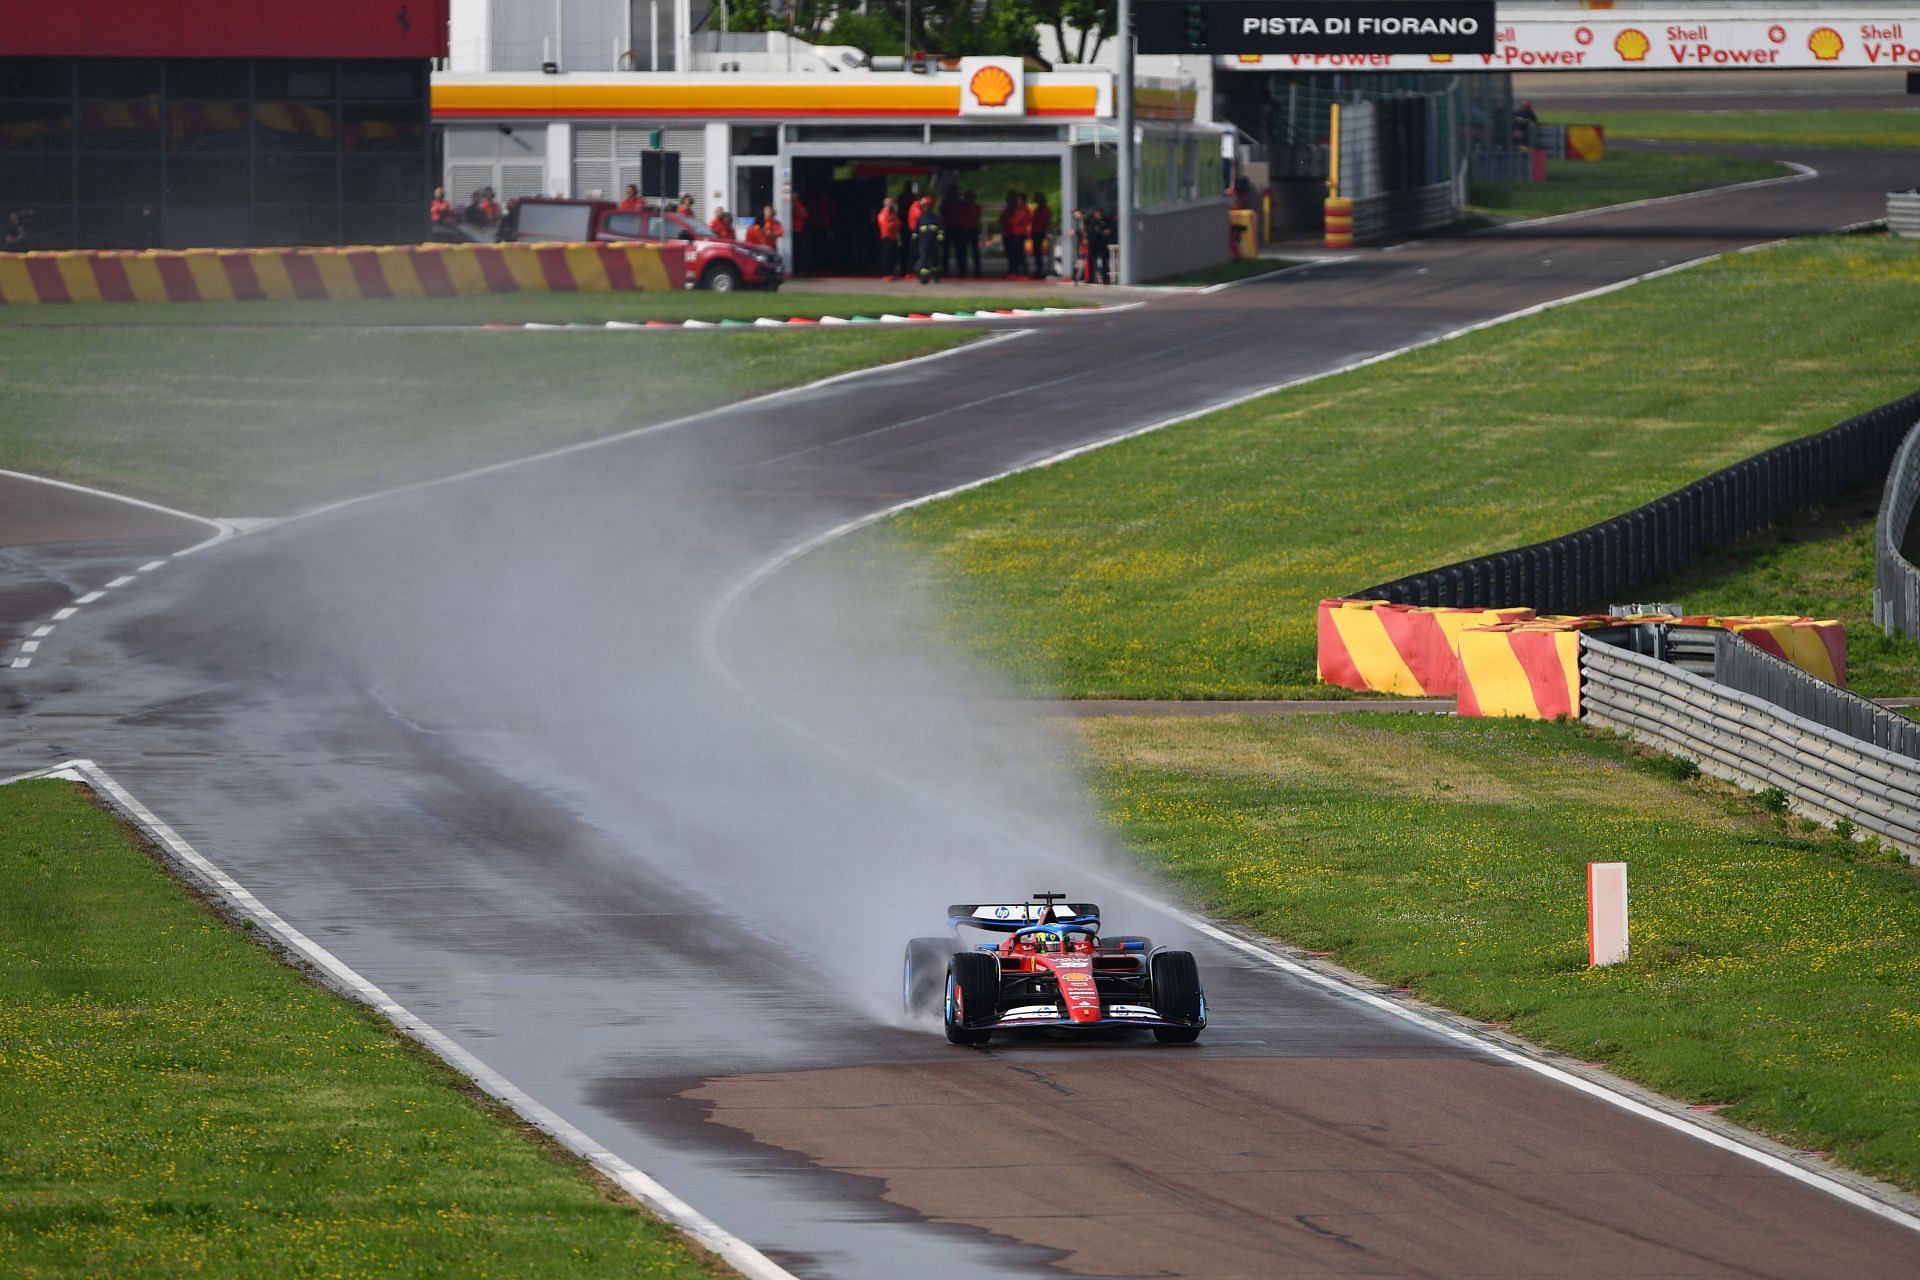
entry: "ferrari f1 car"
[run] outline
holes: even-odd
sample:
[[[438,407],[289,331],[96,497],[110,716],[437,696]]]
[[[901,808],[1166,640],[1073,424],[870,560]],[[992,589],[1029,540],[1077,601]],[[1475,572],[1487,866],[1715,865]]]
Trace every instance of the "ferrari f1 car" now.
[[[1098,905],[1066,902],[1063,894],[1042,892],[1026,903],[949,906],[950,937],[916,937],[906,947],[902,995],[910,1016],[942,1016],[950,1043],[981,1046],[999,1029],[1149,1027],[1161,1043],[1192,1043],[1206,1024],[1206,1005],[1193,956],[1190,952],[1154,947],[1147,938],[1132,936],[1101,937]],[[966,945],[961,929],[1005,935],[1000,941]]]

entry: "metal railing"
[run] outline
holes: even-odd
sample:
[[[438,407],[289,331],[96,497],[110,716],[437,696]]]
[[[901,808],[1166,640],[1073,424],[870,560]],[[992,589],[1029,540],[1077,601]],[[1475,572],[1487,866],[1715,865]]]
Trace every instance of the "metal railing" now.
[[[1542,613],[1570,613],[1602,606],[1691,563],[1703,549],[1748,538],[1782,517],[1817,508],[1852,490],[1885,477],[1904,436],[1920,415],[1920,390],[1811,436],[1782,444],[1611,519],[1545,542],[1452,564],[1357,591],[1355,597],[1422,606],[1531,607]]]
[[[1920,505],[1920,425],[1915,425],[1897,452],[1883,494],[1877,517],[1875,546],[1876,578],[1872,618],[1889,636],[1898,633],[1920,640],[1920,570],[1905,556],[1904,549],[1911,533],[1916,505]]]
[[[1580,658],[1582,716],[1588,723],[1625,732],[1643,742],[1696,761],[1702,771],[1753,791],[1776,789],[1789,796],[1796,810],[1829,823],[1845,821],[1912,854],[1920,853],[1920,761],[1850,737],[1757,697],[1638,653],[1582,636]]]
[[[1920,724],[1858,695],[1828,683],[1730,632],[1715,635],[1712,674],[1717,684],[1761,698],[1793,714],[1853,738],[1902,755],[1920,759]]]

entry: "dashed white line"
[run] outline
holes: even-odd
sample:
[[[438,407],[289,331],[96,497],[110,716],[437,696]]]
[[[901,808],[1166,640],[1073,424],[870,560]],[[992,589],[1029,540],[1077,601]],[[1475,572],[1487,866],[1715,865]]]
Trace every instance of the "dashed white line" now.
[[[73,616],[78,611],[76,607],[69,607],[61,608],[52,615],[55,622],[65,621]]]
[[[52,624],[46,624],[35,629],[31,634],[34,639],[40,639],[49,635],[57,628]]]
[[[147,573],[164,566],[168,561],[164,558],[150,561],[140,566],[135,573]]]
[[[41,641],[35,639],[23,641],[20,647],[21,654],[31,654],[35,652],[40,648]]]
[[[133,575],[123,575],[109,582],[106,586],[108,590],[120,588],[136,580]]]
[[[88,593],[78,598],[76,605],[85,605],[93,603],[104,597],[105,592],[102,590],[97,590]]]
[[[13,660],[10,666],[14,669],[28,668],[31,664],[31,658],[20,657]]]

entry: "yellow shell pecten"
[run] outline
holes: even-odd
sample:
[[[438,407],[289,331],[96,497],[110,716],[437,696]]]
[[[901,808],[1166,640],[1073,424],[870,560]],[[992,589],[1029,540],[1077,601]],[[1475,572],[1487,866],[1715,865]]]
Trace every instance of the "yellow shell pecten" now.
[[[990,65],[976,72],[969,82],[968,90],[980,105],[987,107],[997,107],[1005,105],[1011,97],[1015,86],[1012,78],[1006,70],[996,65]]]
[[[1818,60],[1829,61],[1837,59],[1844,46],[1844,41],[1837,31],[1830,27],[1823,26],[1814,30],[1808,37],[1808,48]]]
[[[1614,42],[1614,48],[1624,61],[1637,62],[1644,60],[1650,48],[1650,42],[1645,34],[1636,28],[1627,28],[1619,33]]]

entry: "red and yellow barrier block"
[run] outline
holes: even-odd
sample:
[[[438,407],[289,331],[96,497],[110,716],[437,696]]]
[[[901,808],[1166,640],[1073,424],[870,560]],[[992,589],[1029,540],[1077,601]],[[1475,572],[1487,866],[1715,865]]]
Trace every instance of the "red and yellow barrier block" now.
[[[1610,621],[1591,618],[1549,618],[1462,631],[1458,644],[1459,685],[1457,715],[1474,717],[1577,718],[1580,713],[1579,632]]]
[[[1457,689],[1455,650],[1459,636],[1469,628],[1514,622],[1534,617],[1531,608],[1479,609],[1407,606],[1372,600],[1329,599],[1319,602],[1317,676],[1324,682],[1359,691],[1387,692],[1415,696],[1451,696]]]
[[[1565,127],[1565,158],[1572,161],[1598,162],[1605,157],[1605,135],[1604,126],[1570,124]]]
[[[1847,671],[1845,630],[1841,622],[1790,616],[1728,616],[1708,620],[1710,625],[1724,627],[1764,650],[1831,684],[1845,688]]]
[[[684,254],[676,247],[635,244],[420,245],[343,248],[203,249],[176,251],[79,251],[0,254],[0,305],[109,301],[170,302],[472,296],[529,292],[595,292],[680,289],[684,286]]]

